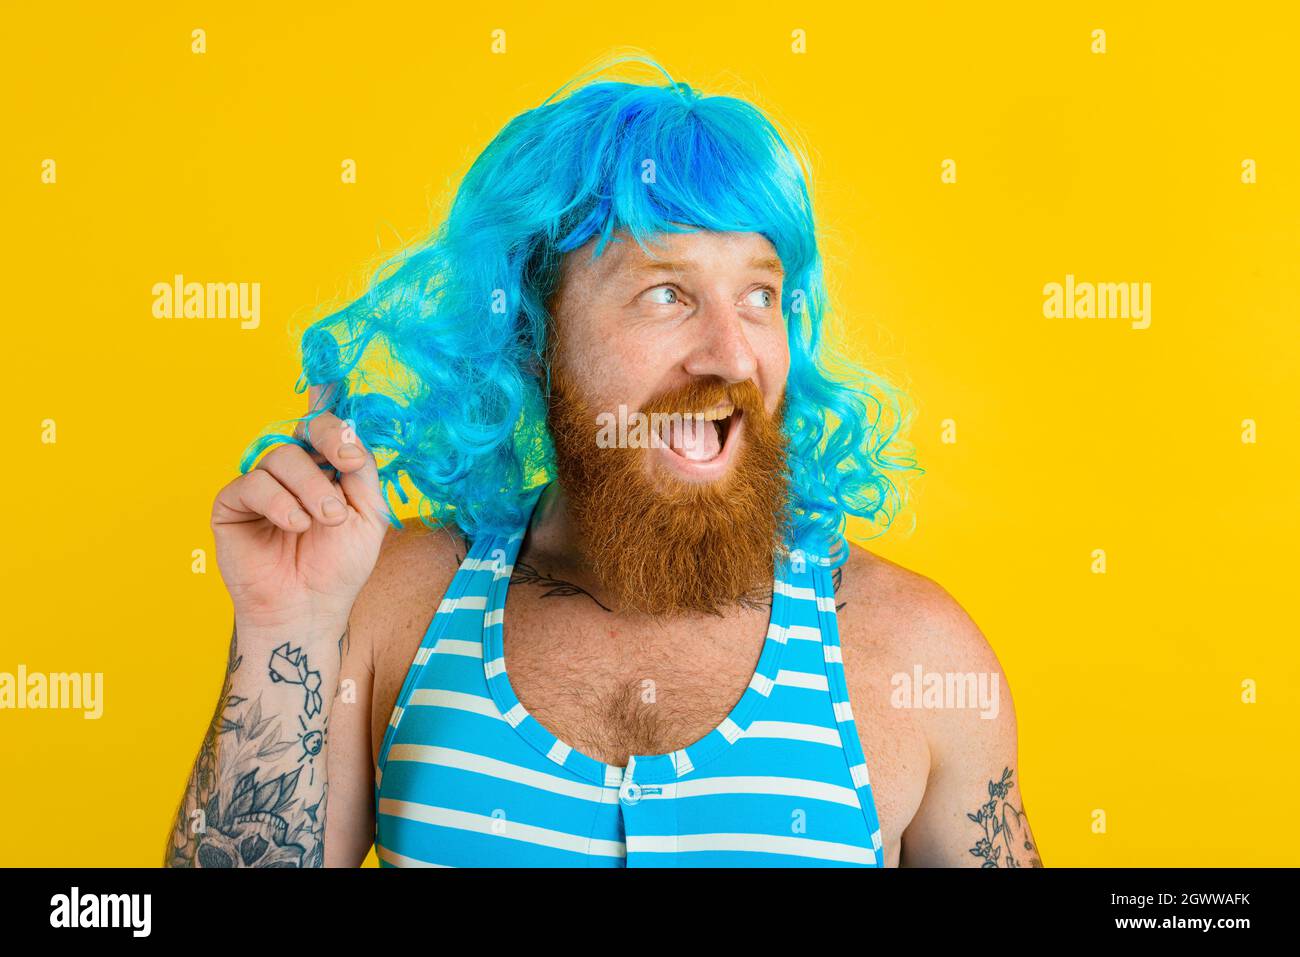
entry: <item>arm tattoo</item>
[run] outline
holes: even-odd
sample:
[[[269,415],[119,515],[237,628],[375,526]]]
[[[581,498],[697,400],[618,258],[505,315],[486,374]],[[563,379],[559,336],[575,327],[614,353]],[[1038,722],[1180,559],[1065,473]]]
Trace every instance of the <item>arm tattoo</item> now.
[[[976,813],[967,813],[968,818],[983,829],[984,835],[970,851],[972,855],[983,858],[982,868],[1043,867],[1031,837],[1023,809],[1018,809],[1006,798],[1014,786],[1012,769],[1004,768],[1001,779],[988,781],[989,800],[980,807]]]
[[[202,745],[176,819],[164,864],[173,867],[323,867],[326,794],[325,758],[328,729],[328,703],[321,696],[322,675],[312,667],[305,649],[284,643],[265,656],[262,673],[241,673],[240,690],[256,697],[231,693],[245,656],[239,652],[237,635],[232,634],[228,667],[216,710]]]

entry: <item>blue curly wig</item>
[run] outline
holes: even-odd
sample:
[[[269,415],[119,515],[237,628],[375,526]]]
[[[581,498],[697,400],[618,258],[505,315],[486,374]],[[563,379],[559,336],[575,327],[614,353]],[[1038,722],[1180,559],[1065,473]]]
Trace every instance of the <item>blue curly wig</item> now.
[[[919,468],[909,454],[894,448],[907,421],[896,388],[832,352],[824,340],[826,296],[803,155],[794,151],[760,110],[738,97],[703,95],[643,57],[625,57],[657,68],[670,82],[653,85],[580,77],[508,123],[475,160],[460,185],[445,219],[431,237],[381,265],[363,296],[308,326],[302,338],[302,374],[296,388],[335,382],[325,405],[301,418],[329,411],[353,423],[360,440],[376,455],[385,492],[407,502],[402,476],[419,492],[419,518],[430,525],[455,523],[470,540],[481,531],[519,528],[532,490],[554,477],[553,450],[546,428],[545,359],[549,317],[546,305],[557,284],[561,257],[595,237],[598,256],[616,231],[626,230],[640,243],[681,228],[762,233],[774,246],[786,272],[783,300],[791,353],[785,425],[790,444],[791,546],[837,566],[848,556],[844,531],[849,514],[888,527],[904,498],[888,473]],[[271,445],[302,440],[278,433],[263,435],[248,447],[240,464],[246,472]],[[654,161],[653,183],[642,181],[647,159]]]

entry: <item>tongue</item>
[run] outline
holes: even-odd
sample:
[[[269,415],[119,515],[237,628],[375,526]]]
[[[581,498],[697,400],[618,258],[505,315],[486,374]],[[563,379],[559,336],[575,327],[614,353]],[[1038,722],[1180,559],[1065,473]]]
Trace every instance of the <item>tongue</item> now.
[[[686,418],[680,424],[674,423],[671,428],[670,447],[685,458],[696,461],[707,461],[717,456],[720,452],[719,431],[717,424],[712,421],[700,421],[693,418]]]

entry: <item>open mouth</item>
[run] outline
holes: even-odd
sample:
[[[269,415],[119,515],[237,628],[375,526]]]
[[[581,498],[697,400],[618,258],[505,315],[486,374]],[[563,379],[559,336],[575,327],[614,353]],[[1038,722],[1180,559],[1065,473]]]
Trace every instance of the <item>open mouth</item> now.
[[[669,421],[662,423],[658,431],[659,445],[665,452],[665,459],[678,471],[706,476],[725,467],[741,430],[742,412],[729,402],[724,402],[707,410],[675,416]]]

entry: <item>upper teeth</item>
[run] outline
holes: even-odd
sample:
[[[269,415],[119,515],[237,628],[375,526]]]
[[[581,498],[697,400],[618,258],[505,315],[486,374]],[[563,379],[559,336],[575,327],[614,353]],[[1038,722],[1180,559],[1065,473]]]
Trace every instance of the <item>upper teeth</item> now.
[[[706,421],[712,421],[724,419],[733,414],[734,410],[734,404],[729,403],[717,406],[710,410],[698,414]]]

